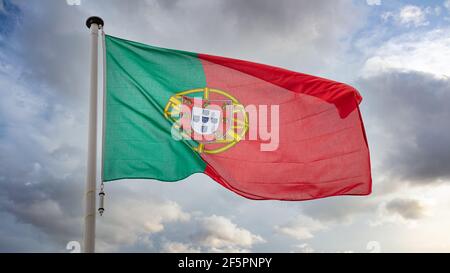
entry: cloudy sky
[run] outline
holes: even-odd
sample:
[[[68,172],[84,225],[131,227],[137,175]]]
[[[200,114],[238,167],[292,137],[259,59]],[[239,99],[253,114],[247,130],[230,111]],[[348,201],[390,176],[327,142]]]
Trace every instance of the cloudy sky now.
[[[180,252],[357,252],[382,251],[387,252],[450,251],[450,34],[450,0],[417,1],[413,0],[285,0],[281,1],[259,0],[184,0],[100,1],[88,0],[0,0],[0,251],[48,251],[65,252],[68,241],[81,241],[87,129],[87,111],[89,75],[89,32],[84,23],[88,16],[97,15],[105,19],[105,31],[112,35],[153,45],[245,59],[275,65],[348,83],[358,88],[364,98],[361,107],[370,145],[374,179],[373,194],[367,197],[340,197],[304,202],[253,201],[244,199],[225,189],[204,175],[197,174],[179,183],[161,183],[153,181],[131,180],[107,184],[106,212],[98,221],[98,250],[118,252]]]

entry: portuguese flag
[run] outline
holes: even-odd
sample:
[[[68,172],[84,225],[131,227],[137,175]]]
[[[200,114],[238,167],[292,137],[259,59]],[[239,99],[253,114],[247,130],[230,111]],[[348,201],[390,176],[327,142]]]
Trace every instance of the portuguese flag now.
[[[169,182],[181,180],[195,173],[204,173],[221,185],[240,195],[251,199],[306,200],[341,195],[368,195],[371,191],[371,175],[369,151],[359,106],[362,99],[358,91],[349,85],[284,69],[241,60],[155,47],[106,35],[106,97],[105,105],[102,178],[104,182],[122,179],[151,179]]]

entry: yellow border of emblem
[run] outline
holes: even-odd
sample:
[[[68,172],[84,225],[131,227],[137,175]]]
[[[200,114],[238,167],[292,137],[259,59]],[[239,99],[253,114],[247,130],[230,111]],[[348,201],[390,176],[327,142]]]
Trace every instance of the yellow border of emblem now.
[[[249,128],[249,119],[244,107],[236,98],[224,91],[218,89],[205,87],[205,88],[192,89],[180,92],[170,97],[170,98],[164,109],[164,116],[173,123],[177,125],[177,120],[171,116],[174,114],[180,113],[183,96],[199,93],[203,93],[202,98],[205,100],[209,99],[210,93],[214,93],[219,94],[231,100],[233,107],[233,113],[242,113],[244,120],[235,119],[233,115],[233,121],[238,124],[230,127],[226,134],[231,139],[218,140],[208,143],[211,144],[223,144],[225,145],[215,149],[210,149],[206,148],[204,143],[198,143],[197,147],[191,146],[191,148],[199,153],[214,154],[223,152],[229,149],[238,143],[242,139],[243,139]],[[182,136],[189,138],[183,131]],[[240,133],[235,131],[240,130]]]

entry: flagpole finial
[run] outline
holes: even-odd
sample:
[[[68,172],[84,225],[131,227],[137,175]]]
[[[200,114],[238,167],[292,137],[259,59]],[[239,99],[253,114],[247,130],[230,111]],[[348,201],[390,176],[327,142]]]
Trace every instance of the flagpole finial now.
[[[89,29],[90,28],[92,24],[97,24],[98,26],[102,26],[102,27],[104,26],[104,22],[103,19],[97,16],[93,16],[89,17],[86,21],[86,25]]]

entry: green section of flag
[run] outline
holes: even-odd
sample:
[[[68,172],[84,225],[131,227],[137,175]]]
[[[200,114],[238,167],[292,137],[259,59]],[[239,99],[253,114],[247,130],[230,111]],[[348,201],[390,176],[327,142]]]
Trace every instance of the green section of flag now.
[[[201,62],[194,53],[158,48],[106,35],[107,86],[106,97],[106,109],[103,154],[103,181],[108,181],[127,178],[146,178],[164,181],[177,181],[197,172],[204,172],[205,164],[198,154],[182,141],[177,141],[172,138],[171,131],[172,124],[164,117],[163,111],[170,97],[176,93],[186,90],[206,87],[206,81]]]

